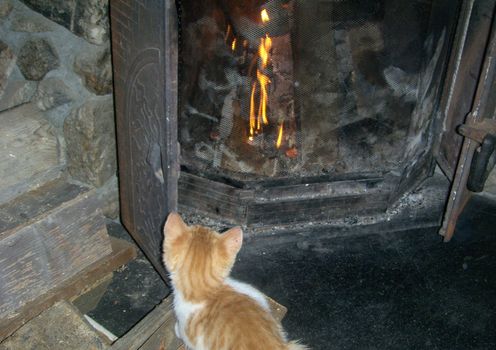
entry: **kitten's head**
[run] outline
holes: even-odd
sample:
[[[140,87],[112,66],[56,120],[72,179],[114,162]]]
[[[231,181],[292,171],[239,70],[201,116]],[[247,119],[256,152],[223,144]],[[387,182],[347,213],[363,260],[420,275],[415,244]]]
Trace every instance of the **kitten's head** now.
[[[201,226],[187,226],[178,214],[173,212],[168,217],[164,227],[163,261],[173,280],[176,284],[180,282],[184,288],[190,288],[212,287],[221,283],[228,276],[233,265],[237,254],[242,244],[243,236],[241,228],[235,227],[221,234]]]

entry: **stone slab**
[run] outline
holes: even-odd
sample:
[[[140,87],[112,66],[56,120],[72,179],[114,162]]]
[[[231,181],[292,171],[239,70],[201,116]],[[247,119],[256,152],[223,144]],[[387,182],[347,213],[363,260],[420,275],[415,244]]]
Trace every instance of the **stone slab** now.
[[[13,6],[10,0],[2,0],[4,1],[0,2],[0,18],[3,18],[8,16],[12,10],[13,8]]]
[[[59,176],[64,162],[59,143],[55,134],[49,124],[42,116],[40,111],[30,103],[1,113],[0,114],[0,204],[5,203],[9,200],[31,189],[39,186]]]
[[[80,107],[75,109],[65,121],[64,126],[64,132],[67,148],[68,168],[69,172],[72,176],[80,181],[100,187],[116,173],[115,127],[113,103],[112,95],[93,99],[88,101]]]
[[[26,41],[19,50],[17,64],[24,77],[28,80],[35,80],[37,81],[42,80],[45,75],[50,71],[57,68],[60,64],[58,55],[56,50],[48,40],[41,38],[34,38]]]
[[[21,0],[30,8],[42,14],[46,17],[70,30],[75,34],[81,36],[91,43],[96,44],[101,44],[107,41],[109,36],[108,7],[108,0]]]
[[[16,80],[14,81],[9,81],[3,93],[4,94],[0,94],[0,112],[26,103],[30,102],[36,91],[38,83],[34,81],[20,80]]]
[[[0,96],[2,95],[7,85],[9,77],[15,65],[16,61],[16,57],[15,55],[8,45],[1,41],[0,42]]]
[[[98,95],[104,95],[112,93],[112,69],[110,49],[105,47],[105,49],[94,52],[87,53],[76,58],[74,64],[74,71],[79,75],[80,75],[87,89],[92,92]]]

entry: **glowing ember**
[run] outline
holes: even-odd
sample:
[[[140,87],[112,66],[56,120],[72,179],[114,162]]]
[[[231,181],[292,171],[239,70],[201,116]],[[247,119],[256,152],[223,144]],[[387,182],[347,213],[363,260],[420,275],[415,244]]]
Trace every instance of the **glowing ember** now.
[[[268,13],[266,9],[263,9],[261,12],[261,17],[262,21],[264,24],[268,22],[270,19]]]
[[[281,123],[279,129],[278,135],[276,143],[276,148],[279,149],[281,145],[283,136],[283,123]]]
[[[287,157],[292,158],[296,158],[298,156],[298,152],[296,148],[297,147],[293,147],[289,149],[287,149],[285,153]]]

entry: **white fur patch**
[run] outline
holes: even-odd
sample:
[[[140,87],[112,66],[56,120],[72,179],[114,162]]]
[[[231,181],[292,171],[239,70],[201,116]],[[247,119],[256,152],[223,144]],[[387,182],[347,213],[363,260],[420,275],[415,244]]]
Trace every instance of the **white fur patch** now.
[[[229,278],[227,278],[225,282],[229,286],[234,289],[238,293],[246,295],[254,300],[266,310],[270,311],[269,305],[267,300],[265,296],[259,291],[255,288],[248,284]]]
[[[177,319],[176,327],[175,328],[176,334],[185,344],[189,349],[203,350],[203,341],[197,343],[201,347],[193,347],[191,342],[186,335],[185,328],[189,319],[196,313],[202,309],[204,305],[202,304],[192,303],[185,300],[183,296],[179,291],[175,290],[174,293],[174,309]]]

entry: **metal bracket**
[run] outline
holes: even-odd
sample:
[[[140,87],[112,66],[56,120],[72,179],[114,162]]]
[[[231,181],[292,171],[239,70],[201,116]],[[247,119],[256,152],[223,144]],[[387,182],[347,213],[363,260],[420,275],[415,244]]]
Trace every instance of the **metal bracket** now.
[[[483,191],[485,183],[490,173],[496,162],[496,155],[495,151],[496,147],[496,120],[490,119],[484,119],[481,121],[462,125],[458,128],[458,132],[462,135],[478,143],[479,145],[475,151],[471,163],[470,170],[467,182],[467,189],[473,192],[479,192]]]
[[[496,120],[492,119],[483,119],[482,121],[478,121],[466,124],[463,124],[458,127],[458,131],[461,135],[469,138],[481,144],[482,144],[485,137],[489,134],[496,135]]]

